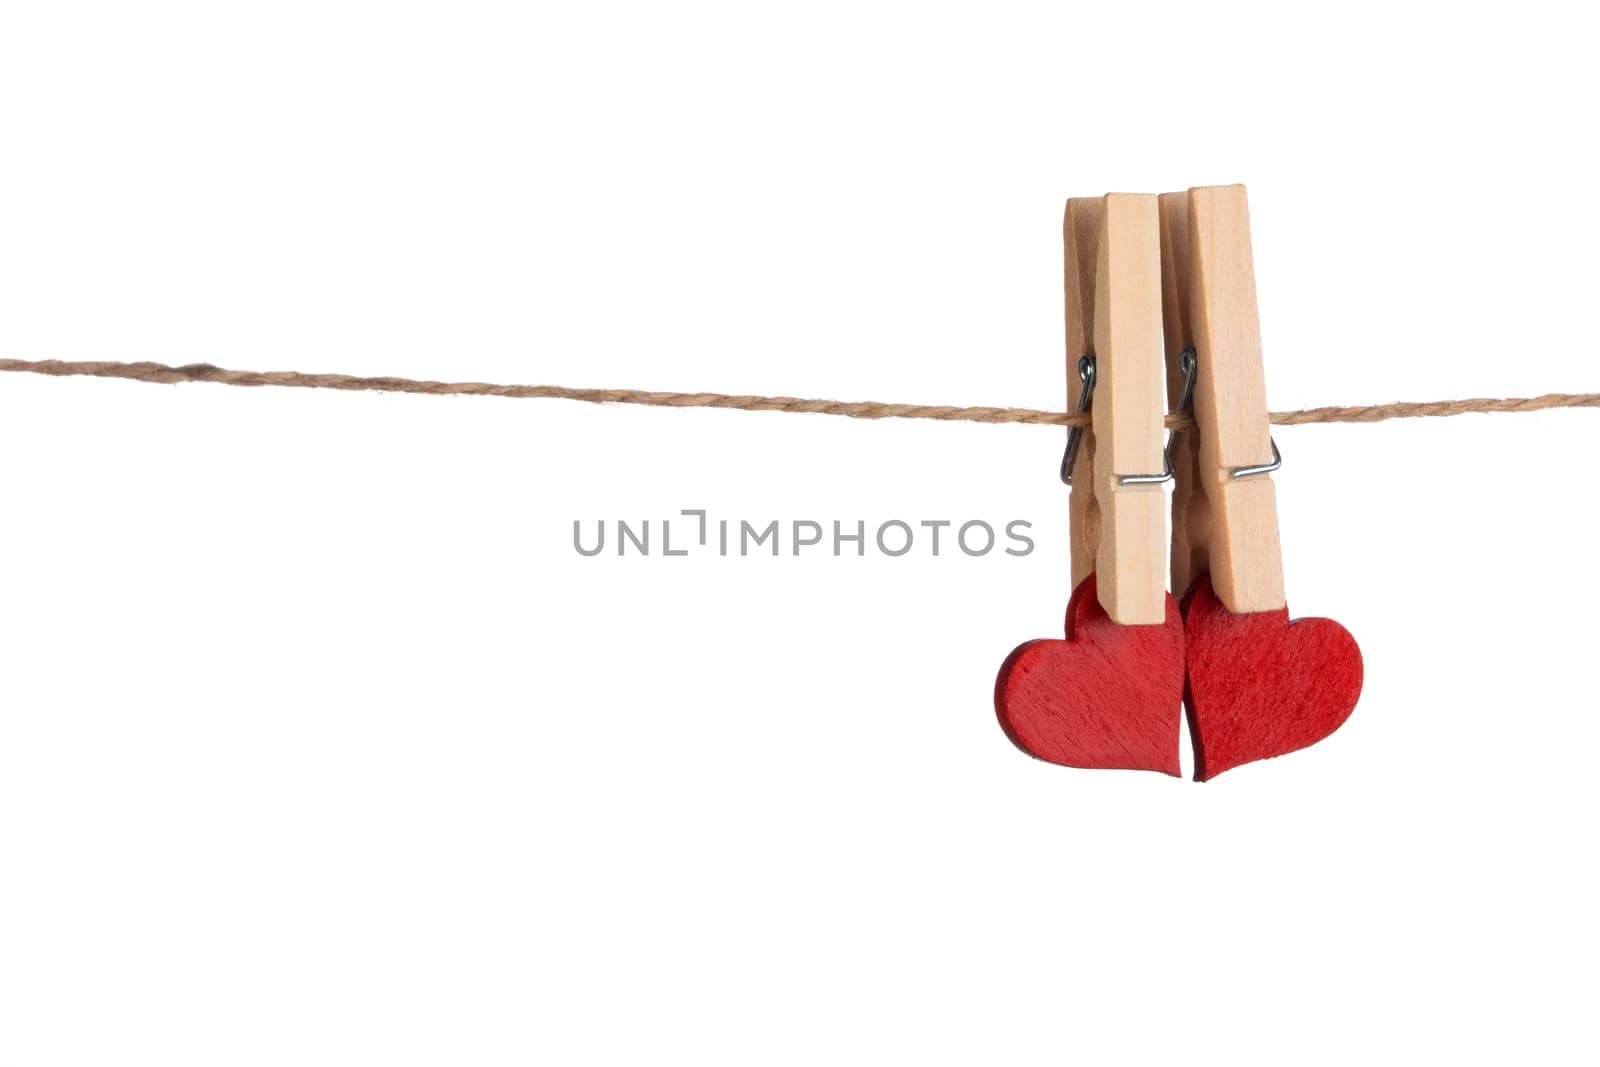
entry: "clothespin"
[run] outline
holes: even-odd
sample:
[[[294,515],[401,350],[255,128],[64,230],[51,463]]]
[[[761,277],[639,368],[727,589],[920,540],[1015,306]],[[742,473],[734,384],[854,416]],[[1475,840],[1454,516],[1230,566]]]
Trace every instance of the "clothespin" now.
[[[1230,612],[1240,614],[1284,609],[1285,597],[1274,485],[1270,476],[1281,460],[1270,433],[1246,194],[1243,185],[1196,188],[1160,196],[1167,387],[1175,410],[1184,407],[1184,380],[1191,379],[1193,411],[1199,434],[1181,434],[1171,450],[1174,478],[1172,556],[1173,591],[1181,597],[1198,578],[1209,572],[1217,596]]]
[[[1061,476],[1071,485],[1070,524],[1073,587],[1093,571],[1098,600],[1112,620],[1121,625],[1154,625],[1166,621],[1165,579],[1159,561],[1165,556],[1164,483],[1171,479],[1163,448],[1163,394],[1161,248],[1158,197],[1141,194],[1109,194],[1100,199],[1069,199],[1064,222],[1066,319],[1069,409],[1091,414],[1093,437],[1072,428]]]

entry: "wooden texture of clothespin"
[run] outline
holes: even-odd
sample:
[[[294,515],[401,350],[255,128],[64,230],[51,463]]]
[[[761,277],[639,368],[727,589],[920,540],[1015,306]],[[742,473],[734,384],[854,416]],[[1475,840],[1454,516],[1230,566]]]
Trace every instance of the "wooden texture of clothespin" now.
[[[1085,384],[1077,368],[1084,355],[1094,357],[1093,437],[1080,446],[1073,469],[1070,517],[1073,587],[1093,571],[1100,603],[1115,622],[1124,625],[1156,625],[1166,621],[1165,580],[1160,561],[1165,557],[1165,500],[1159,480],[1128,485],[1127,478],[1158,479],[1163,467],[1163,396],[1161,248],[1158,197],[1141,194],[1109,194],[1102,199],[1069,199],[1065,216],[1066,320],[1069,407],[1076,409]]]
[[[1274,484],[1266,472],[1237,477],[1239,470],[1267,465],[1276,452],[1270,435],[1246,193],[1242,185],[1197,188],[1160,197],[1166,354],[1169,392],[1175,405],[1182,379],[1178,364],[1184,350],[1194,351],[1198,364],[1192,407],[1199,434],[1183,434],[1173,449],[1174,475],[1172,558],[1173,590],[1181,596],[1196,579],[1209,571],[1216,594],[1230,613],[1241,614],[1283,609],[1285,598]]]

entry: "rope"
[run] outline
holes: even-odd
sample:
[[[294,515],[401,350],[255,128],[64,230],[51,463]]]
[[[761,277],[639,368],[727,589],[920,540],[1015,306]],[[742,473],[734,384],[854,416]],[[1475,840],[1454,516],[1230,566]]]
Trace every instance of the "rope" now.
[[[819,414],[868,419],[896,418],[1064,426],[1089,425],[1090,416],[1025,408],[967,407],[871,402],[847,402],[793,397],[582,388],[548,385],[510,385],[473,382],[447,382],[391,377],[361,377],[339,374],[309,374],[291,371],[258,372],[230,370],[207,364],[175,366],[149,362],[77,361],[0,359],[0,371],[30,373],[59,377],[85,376],[164,384],[203,382],[250,387],[264,386],[446,395],[565,399],[586,402]],[[1273,425],[1301,425],[1331,423],[1369,423],[1401,418],[1457,416],[1462,414],[1528,412],[1560,408],[1600,408],[1600,393],[1550,394],[1529,398],[1492,398],[1304,409],[1270,414]],[[1192,416],[1170,412],[1165,419],[1168,428],[1193,429]]]

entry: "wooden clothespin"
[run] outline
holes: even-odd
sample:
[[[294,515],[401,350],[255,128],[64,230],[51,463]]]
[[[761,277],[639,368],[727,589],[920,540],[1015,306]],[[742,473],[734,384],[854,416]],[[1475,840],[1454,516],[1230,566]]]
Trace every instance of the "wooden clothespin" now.
[[[1102,198],[1069,200],[1064,221],[1067,355],[1070,409],[1092,414],[1093,439],[1074,428],[1061,474],[1072,486],[1070,506],[1072,577],[1074,589],[1093,571],[1098,600],[1112,620],[1121,625],[1156,625],[1166,621],[1164,494],[1161,485],[1171,478],[1164,464],[1163,421],[1162,299],[1158,197],[1141,194],[1109,194]]]
[[[1172,556],[1173,591],[1181,597],[1199,577],[1210,572],[1215,592],[1229,611],[1238,614],[1282,609],[1285,601],[1275,490],[1269,473],[1277,467],[1278,453],[1270,434],[1245,187],[1228,185],[1161,195],[1160,204],[1168,391],[1175,409],[1183,405],[1185,352],[1193,361],[1193,411],[1200,433],[1180,435],[1172,450],[1174,481]]]

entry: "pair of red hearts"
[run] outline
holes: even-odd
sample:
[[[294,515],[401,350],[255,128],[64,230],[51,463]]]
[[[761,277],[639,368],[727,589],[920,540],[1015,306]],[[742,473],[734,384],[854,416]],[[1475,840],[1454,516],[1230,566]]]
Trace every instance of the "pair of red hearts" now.
[[[1186,706],[1196,755],[1195,778],[1203,781],[1243,764],[1296,751],[1328,736],[1348,718],[1360,693],[1363,673],[1360,650],[1347,630],[1332,620],[1316,618],[1290,622],[1287,610],[1234,615],[1220,603],[1207,576],[1196,583],[1181,606],[1168,594],[1165,624],[1120,627],[1099,606],[1092,574],[1075,589],[1067,610],[1066,640],[1038,640],[1021,645],[1004,662],[996,686],[996,710],[1002,726],[1016,745],[1037,758],[1071,767],[1157,770],[1179,776],[1179,715]]]

